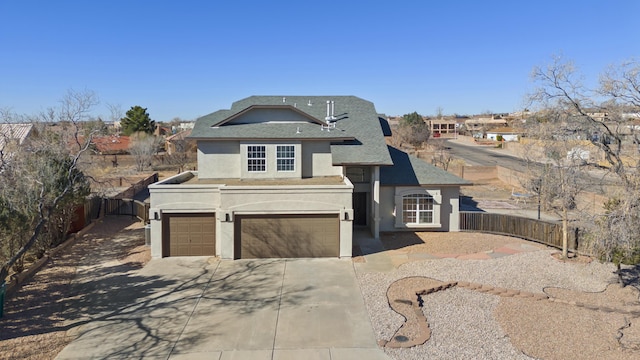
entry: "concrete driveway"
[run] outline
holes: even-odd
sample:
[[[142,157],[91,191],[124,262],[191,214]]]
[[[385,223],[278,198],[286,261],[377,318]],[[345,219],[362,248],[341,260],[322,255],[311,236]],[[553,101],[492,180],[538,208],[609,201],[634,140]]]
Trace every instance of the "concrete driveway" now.
[[[374,359],[389,359],[378,347],[356,278],[351,260],[327,259],[257,260],[220,261],[210,258],[166,258],[152,261],[140,270],[123,274],[105,285],[85,281],[77,285],[84,307],[94,309],[88,314],[80,314],[71,326],[70,335],[77,337],[58,355],[58,359],[119,358],[170,359]]]

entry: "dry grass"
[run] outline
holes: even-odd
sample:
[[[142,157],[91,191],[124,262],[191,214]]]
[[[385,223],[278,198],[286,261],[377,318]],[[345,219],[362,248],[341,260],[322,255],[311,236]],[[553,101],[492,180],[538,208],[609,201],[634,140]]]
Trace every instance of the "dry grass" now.
[[[45,266],[11,298],[5,300],[5,316],[0,321],[0,359],[54,359],[57,355],[71,340],[67,335],[67,328],[65,324],[69,316],[65,309],[70,297],[71,286],[78,267],[82,261],[105,262],[117,259],[124,264],[129,264],[133,268],[144,266],[151,259],[148,247],[144,246],[144,231],[142,225],[128,217],[107,217],[103,222],[96,225],[91,231],[69,248],[57,255]],[[97,250],[107,245],[114,249],[107,257],[97,255]],[[128,234],[115,247],[110,242],[124,231]]]

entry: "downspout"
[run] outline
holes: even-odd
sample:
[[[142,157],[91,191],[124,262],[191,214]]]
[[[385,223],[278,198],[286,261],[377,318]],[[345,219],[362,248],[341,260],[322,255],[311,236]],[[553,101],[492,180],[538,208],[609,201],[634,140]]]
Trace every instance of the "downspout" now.
[[[380,166],[374,166],[372,176],[372,192],[371,190],[372,198],[372,225],[371,232],[375,239],[379,239],[380,235],[380,171]]]

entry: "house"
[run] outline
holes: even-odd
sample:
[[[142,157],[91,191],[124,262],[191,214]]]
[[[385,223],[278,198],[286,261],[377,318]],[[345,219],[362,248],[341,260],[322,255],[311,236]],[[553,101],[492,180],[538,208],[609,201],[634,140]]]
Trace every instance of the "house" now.
[[[116,155],[127,154],[131,143],[131,139],[129,136],[119,135],[109,135],[107,136],[95,136],[91,138],[91,144],[95,151],[97,153],[101,155]]]
[[[468,182],[387,145],[384,137],[390,135],[386,120],[380,117],[371,102],[352,96],[252,96],[233,103],[230,109],[220,110],[198,119],[189,138],[197,142],[198,171],[185,172],[150,185],[150,229],[152,257],[203,255],[232,259],[248,258],[335,257],[350,257],[352,253],[352,236],[354,227],[368,229],[375,238],[383,231],[422,230],[459,231],[459,188]]]
[[[165,150],[168,155],[172,155],[176,153],[182,153],[191,152],[193,147],[191,143],[195,142],[187,137],[192,133],[192,129],[187,129],[170,136],[165,139]]]
[[[504,127],[509,125],[506,120],[496,117],[492,115],[491,117],[480,117],[468,119],[465,122],[465,126],[466,130],[472,133],[476,133],[486,131],[493,128],[500,127]]]
[[[515,131],[512,127],[500,127],[499,128],[495,128],[491,130],[486,130],[486,138],[490,140],[498,141],[499,135],[503,141],[508,142],[515,141],[519,141],[519,132]]]
[[[431,134],[434,138],[443,137],[455,137],[457,133],[457,129],[458,125],[456,119],[446,119],[440,118],[438,119],[429,119],[427,122],[429,126]]]

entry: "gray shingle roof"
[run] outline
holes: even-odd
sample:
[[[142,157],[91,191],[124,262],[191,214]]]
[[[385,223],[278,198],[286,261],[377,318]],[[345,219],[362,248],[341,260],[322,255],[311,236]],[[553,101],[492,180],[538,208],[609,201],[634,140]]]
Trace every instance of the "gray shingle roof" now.
[[[353,96],[252,96],[233,103],[231,109],[218,111],[200,118],[196,122],[190,138],[218,140],[259,139],[323,139],[333,141],[331,148],[334,165],[380,165],[381,184],[402,186],[429,185],[470,185],[471,183],[395,148],[387,146],[384,137],[390,130],[387,123],[381,119],[372,102]],[[250,108],[259,106],[280,107],[288,107],[292,111],[301,113],[308,118],[309,122],[285,122],[234,124],[233,121],[226,122]],[[336,129],[329,131],[322,131],[320,125],[327,115],[326,104],[327,100],[335,102]]]
[[[235,139],[325,139],[335,141],[331,148],[334,165],[360,164],[369,165],[393,165],[386,146],[378,115],[372,102],[353,96],[252,96],[233,103],[231,109],[218,111],[198,119],[190,137],[198,139],[218,139],[222,140]],[[253,106],[290,106],[292,110],[307,114],[310,118],[309,123],[264,123],[233,125],[233,123],[225,124],[226,120]],[[321,131],[320,123],[323,123],[327,113],[326,101],[334,101],[336,122],[336,129],[329,131]]]
[[[426,185],[471,185],[470,182],[425,162],[394,147],[388,146],[389,151],[393,160],[394,166],[390,167],[380,167],[380,177],[381,185],[407,186]]]

